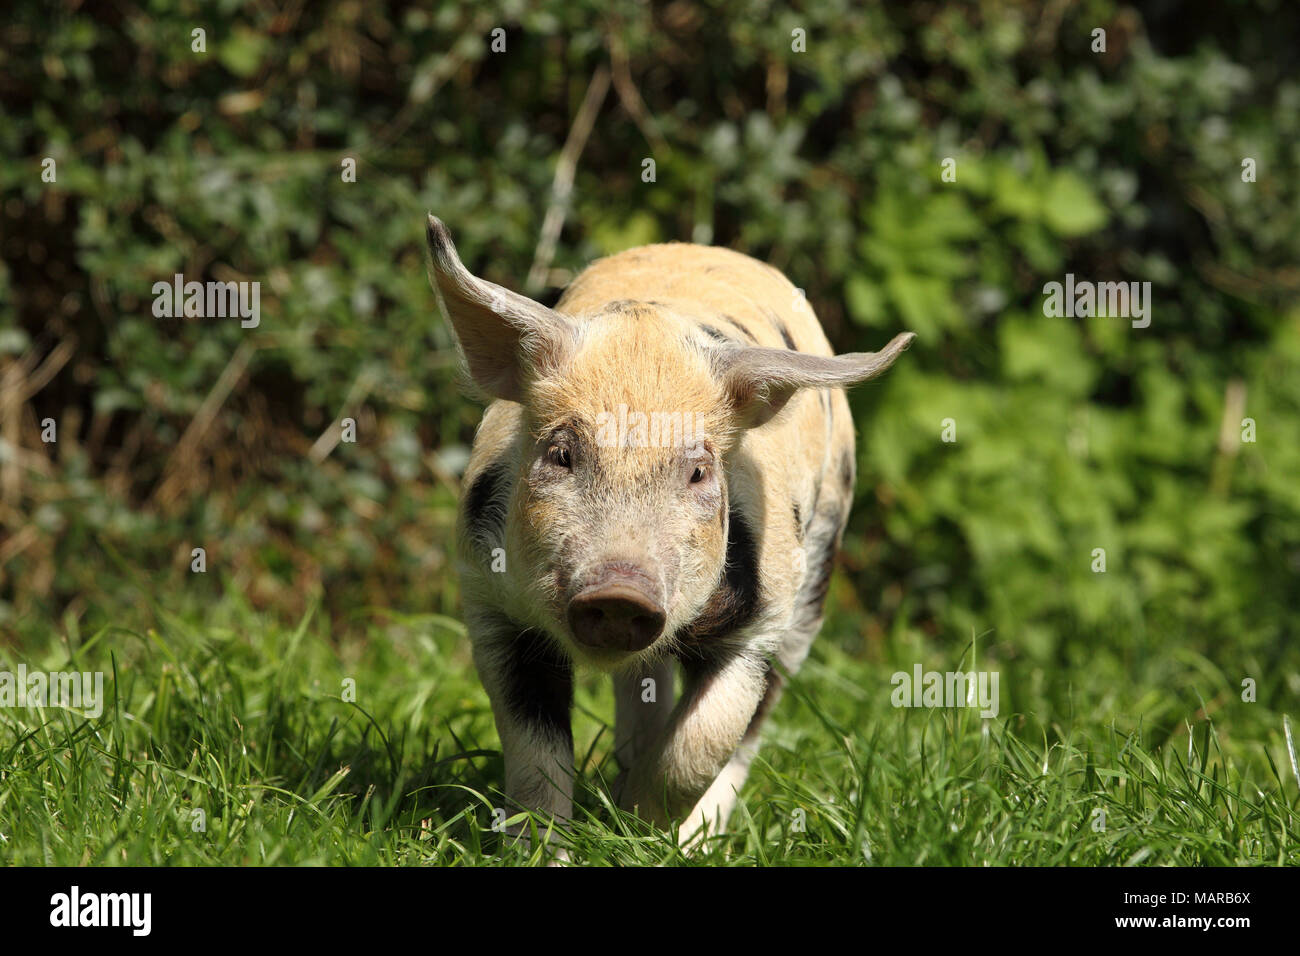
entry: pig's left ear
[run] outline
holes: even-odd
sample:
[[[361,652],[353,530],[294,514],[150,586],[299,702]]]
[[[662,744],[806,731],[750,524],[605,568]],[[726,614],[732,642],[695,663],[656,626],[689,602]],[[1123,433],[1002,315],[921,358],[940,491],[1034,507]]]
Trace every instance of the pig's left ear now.
[[[782,349],[756,348],[727,349],[718,353],[716,364],[740,428],[750,428],[764,424],[780,411],[797,390],[805,388],[843,387],[867,381],[883,373],[911,343],[916,334],[908,332],[897,335],[881,351],[873,353],[849,353],[833,357],[817,356]]]
[[[546,306],[471,274],[461,262],[449,232],[440,220],[429,214],[426,229],[429,252],[429,274],[431,282],[441,296],[465,358],[473,384],[487,397],[523,402],[525,383],[532,377],[562,363],[572,349],[578,335],[572,323]]]

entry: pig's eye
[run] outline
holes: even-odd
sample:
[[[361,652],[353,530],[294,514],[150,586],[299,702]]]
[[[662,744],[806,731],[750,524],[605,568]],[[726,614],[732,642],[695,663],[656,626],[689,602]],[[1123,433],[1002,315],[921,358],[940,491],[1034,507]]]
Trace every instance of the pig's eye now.
[[[566,446],[557,444],[549,446],[547,454],[548,460],[555,465],[567,469],[571,468],[571,450]]]
[[[689,479],[691,484],[696,484],[704,481],[707,476],[707,466],[697,465],[693,469]]]

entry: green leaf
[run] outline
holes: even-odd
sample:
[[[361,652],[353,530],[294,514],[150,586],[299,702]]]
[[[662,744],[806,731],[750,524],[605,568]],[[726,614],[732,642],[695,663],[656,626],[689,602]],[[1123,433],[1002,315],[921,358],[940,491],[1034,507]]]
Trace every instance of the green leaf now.
[[[1060,171],[1052,175],[1044,198],[1045,206],[1043,217],[1048,226],[1057,233],[1064,236],[1078,236],[1094,231],[1105,225],[1108,219],[1107,212],[1084,182],[1072,172]]]
[[[861,275],[853,275],[847,280],[845,288],[846,305],[850,316],[854,322],[867,327],[878,327],[886,323],[888,318],[885,295],[879,285]]]
[[[231,73],[243,78],[251,77],[260,67],[270,41],[265,35],[238,25],[232,32],[231,36],[222,43],[217,51],[218,59]]]

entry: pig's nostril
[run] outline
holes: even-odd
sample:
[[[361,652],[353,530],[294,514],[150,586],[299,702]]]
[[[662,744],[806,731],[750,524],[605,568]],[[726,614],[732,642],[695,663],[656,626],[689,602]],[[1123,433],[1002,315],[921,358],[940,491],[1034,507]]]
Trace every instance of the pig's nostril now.
[[[610,650],[639,651],[650,645],[662,632],[667,617],[655,600],[643,591],[625,582],[598,584],[583,591],[570,602],[568,611],[569,623],[577,641],[586,646]]]

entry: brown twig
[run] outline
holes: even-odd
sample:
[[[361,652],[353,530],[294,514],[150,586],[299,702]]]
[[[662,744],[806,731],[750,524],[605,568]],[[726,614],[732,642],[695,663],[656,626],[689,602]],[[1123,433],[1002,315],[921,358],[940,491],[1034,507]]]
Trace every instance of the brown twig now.
[[[308,453],[308,458],[315,464],[319,465],[327,458],[340,441],[342,437],[341,423],[348,411],[364,400],[368,395],[374,383],[371,375],[364,370],[354,382],[348,393],[338,414],[332,422],[313,444]]]
[[[527,278],[527,288],[533,293],[543,288],[568,209],[577,162],[591,133],[596,117],[608,91],[611,77],[609,68],[602,63],[594,72],[583,100],[560,155],[553,179],[550,202],[544,220],[533,263]]]
[[[153,503],[165,508],[181,490],[183,467],[197,451],[202,440],[228,396],[243,375],[257,347],[246,340],[238,347],[211,390],[202,403],[171,454],[164,468],[162,479],[151,497]]]
[[[608,36],[608,45],[611,61],[613,85],[621,103],[645,138],[656,152],[666,155],[670,148],[645,104],[631,75],[626,49],[618,33],[611,32]]]

